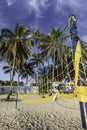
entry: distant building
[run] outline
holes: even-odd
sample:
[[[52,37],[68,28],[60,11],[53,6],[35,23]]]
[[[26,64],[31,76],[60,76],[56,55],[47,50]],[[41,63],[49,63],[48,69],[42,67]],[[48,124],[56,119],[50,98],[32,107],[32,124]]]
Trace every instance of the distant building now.
[[[56,92],[59,90],[59,91],[63,90],[64,91],[70,91],[74,89],[74,82],[72,81],[67,82],[66,80],[66,82],[62,80],[61,82],[56,82],[58,81],[54,82],[53,81],[52,87],[53,85],[53,91]]]
[[[28,81],[24,86],[27,88],[27,92],[37,93],[38,91],[38,86],[36,84],[36,80],[33,78],[32,78],[29,80]]]
[[[57,82],[53,82],[52,84],[53,90],[53,92],[58,92],[59,88],[59,82],[55,81]]]
[[[0,86],[0,94],[8,94],[11,88],[10,86]],[[17,86],[12,86],[12,92],[15,93],[16,93],[17,89]]]

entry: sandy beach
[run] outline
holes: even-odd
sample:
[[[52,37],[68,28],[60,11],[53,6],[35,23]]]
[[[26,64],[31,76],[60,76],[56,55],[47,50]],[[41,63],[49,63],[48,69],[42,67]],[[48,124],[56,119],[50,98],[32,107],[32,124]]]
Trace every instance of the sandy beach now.
[[[50,102],[39,103],[31,105],[22,103],[23,102],[18,102],[18,108],[16,111],[15,106],[15,102],[0,102],[0,130],[83,130],[82,127],[80,113],[79,107],[79,103],[77,99],[58,99],[54,102],[50,101]]]

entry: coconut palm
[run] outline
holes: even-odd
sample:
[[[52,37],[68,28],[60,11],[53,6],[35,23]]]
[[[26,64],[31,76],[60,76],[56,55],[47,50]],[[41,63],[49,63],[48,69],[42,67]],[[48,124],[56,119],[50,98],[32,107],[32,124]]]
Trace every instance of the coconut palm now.
[[[64,36],[63,32],[59,30],[61,29],[59,28],[56,29],[52,28],[51,33],[47,35],[44,36],[43,41],[42,39],[43,44],[40,45],[42,46],[40,46],[44,52],[45,56],[46,56],[50,55],[52,59],[53,64],[52,79],[52,83],[54,79],[54,74],[55,62],[56,64],[55,59],[57,59],[57,57],[60,61],[61,53],[62,43],[66,37],[67,36]],[[54,55],[56,54],[57,51],[58,53],[58,55]]]
[[[36,53],[38,54],[33,54],[33,58],[35,59],[31,59],[34,61],[32,62],[35,62],[37,68],[36,72],[37,70],[36,74],[37,78],[37,86],[39,82],[38,75],[39,64],[42,62],[40,56],[40,51],[39,47],[41,43],[41,39],[43,38],[43,34],[41,34],[39,29],[37,29],[33,32],[32,37],[36,50]],[[34,53],[35,53],[35,52],[34,51]]]
[[[81,48],[82,58],[83,62],[86,62],[87,60],[87,43],[83,41],[81,41]]]
[[[0,35],[0,48],[3,44],[4,46],[4,41],[2,37]],[[0,62],[4,60],[4,58],[3,58],[0,50]],[[4,47],[3,48],[4,50]]]
[[[32,44],[29,38],[26,37],[26,36],[29,32],[27,28],[27,27],[19,25],[18,23],[15,28],[15,30],[13,33],[11,30],[7,29],[2,29],[1,33],[1,37],[4,39],[4,43],[2,43],[2,45],[0,47],[0,51],[2,56],[5,57],[8,62],[12,67],[11,76],[11,85],[12,87],[13,77],[13,72],[15,67],[17,63],[21,63],[21,64],[25,62],[27,58],[29,58],[31,56],[31,52]],[[9,100],[9,97],[8,98]]]
[[[9,64],[8,66],[3,66],[4,73],[6,74],[10,74],[10,82],[11,80],[11,74],[12,68]],[[13,75],[15,75],[15,71],[14,69]]]
[[[33,76],[34,74],[34,70],[33,63],[29,63],[25,62],[23,66],[21,67],[20,71],[20,75],[22,79],[25,79],[26,77],[26,84],[28,82],[28,78],[29,76]]]
[[[41,38],[40,30],[39,29],[35,30],[32,34],[32,38],[37,46],[38,46],[39,43]]]
[[[48,79],[46,78],[47,76],[48,67],[46,66],[42,66],[44,67],[39,68],[38,74],[39,72],[39,76],[41,79],[41,87],[40,85],[41,88],[40,89],[42,89],[43,96],[44,98],[44,94],[47,90],[46,82],[48,82],[46,80]],[[41,90],[39,90],[39,91],[40,91]]]
[[[35,53],[31,56],[33,57],[29,60],[33,63],[33,66],[34,64],[36,68],[37,67],[39,63],[43,63],[41,53],[37,54],[39,53]]]
[[[20,68],[20,72],[19,70],[21,79],[26,79],[26,84],[28,81],[29,76],[32,77],[33,77],[34,73],[33,63],[29,63],[25,62]],[[25,87],[25,94],[26,92],[26,85]]]
[[[39,65],[42,64],[43,64],[43,59],[42,61],[41,53],[35,53],[34,55],[33,53],[31,60],[30,61],[32,62],[36,69],[37,78],[36,82],[37,80],[37,87],[38,85],[38,77]]]

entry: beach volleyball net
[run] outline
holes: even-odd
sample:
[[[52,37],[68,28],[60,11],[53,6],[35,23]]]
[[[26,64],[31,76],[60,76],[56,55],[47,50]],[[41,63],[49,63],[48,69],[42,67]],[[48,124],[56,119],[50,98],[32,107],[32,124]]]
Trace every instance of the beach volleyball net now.
[[[22,102],[29,104],[34,103],[38,103],[52,100],[55,94],[55,93],[59,93],[58,98],[70,99],[76,97],[75,84],[75,68],[77,71],[78,75],[77,79],[78,81],[80,80],[87,85],[87,81],[78,74],[82,73],[83,75],[83,72],[86,78],[87,76],[87,70],[86,63],[82,62],[83,61],[78,61],[78,55],[82,55],[77,51],[77,56],[75,60],[73,58],[73,51],[71,47],[64,46],[61,51],[63,51],[62,56],[61,54],[60,58],[56,51],[55,54],[55,65],[51,64],[48,66],[43,66],[45,67],[40,66],[38,70],[38,82],[36,80],[37,84],[37,88],[34,89],[37,89],[36,93],[41,95],[41,97],[39,96],[38,98],[34,99],[30,99],[29,96],[30,93],[34,93],[33,92],[32,88],[30,92],[26,94],[27,93],[22,93],[18,92],[19,98]],[[79,62],[79,64],[83,66],[84,70],[85,71],[80,70],[80,68],[78,65],[76,69],[75,67],[75,63],[76,63]],[[40,72],[39,74],[39,69],[43,69],[43,74],[42,76]],[[69,48],[69,52],[68,54],[68,50]],[[78,73],[79,72],[81,73]]]
[[[38,67],[38,71],[36,75],[36,82],[39,95],[40,94],[42,94],[43,99],[45,96],[43,95],[47,94],[51,96],[54,93],[59,93],[59,97],[64,98],[72,98],[77,96],[78,95],[79,100],[80,100],[79,95],[81,95],[81,90],[82,91],[84,91],[85,96],[87,92],[87,91],[85,87],[82,86],[85,86],[87,86],[87,61],[86,61],[87,59],[83,60],[84,58],[82,54],[82,49],[81,51],[82,45],[81,47],[82,40],[81,42],[78,36],[76,24],[76,20],[75,16],[71,16],[69,19],[67,24],[64,29],[65,31],[67,28],[67,27],[69,28],[72,42],[72,46],[69,46],[65,44],[58,44],[54,49],[54,53],[55,54],[51,55],[52,59],[52,62],[47,64],[49,65],[47,66],[43,65]],[[81,86],[83,87],[79,87],[77,86]],[[79,93],[80,91],[80,94],[78,94],[76,93]],[[84,97],[83,99],[85,100]],[[87,97],[86,100],[87,102]]]

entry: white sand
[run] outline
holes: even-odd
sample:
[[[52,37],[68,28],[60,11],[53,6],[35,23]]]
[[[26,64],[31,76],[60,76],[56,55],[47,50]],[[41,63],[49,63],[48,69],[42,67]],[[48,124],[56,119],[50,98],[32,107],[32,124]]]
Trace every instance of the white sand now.
[[[18,110],[15,109],[15,102],[0,102],[0,130],[83,130],[82,128],[81,119],[80,115],[79,104],[77,100],[77,99],[72,100],[70,99],[67,100],[63,99],[59,99],[55,102],[48,102],[31,105],[23,104],[22,102],[18,102]]]

